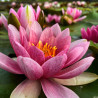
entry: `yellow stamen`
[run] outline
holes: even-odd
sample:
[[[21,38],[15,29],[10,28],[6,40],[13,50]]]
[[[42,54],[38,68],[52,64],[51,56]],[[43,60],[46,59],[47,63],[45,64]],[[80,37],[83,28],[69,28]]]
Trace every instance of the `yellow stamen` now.
[[[44,52],[45,56],[45,57],[50,56],[54,57],[56,54],[56,50],[57,50],[56,46],[52,46],[54,47],[50,46],[47,42],[44,46],[40,40],[37,45],[37,49],[38,48]],[[33,42],[32,45],[34,46]]]

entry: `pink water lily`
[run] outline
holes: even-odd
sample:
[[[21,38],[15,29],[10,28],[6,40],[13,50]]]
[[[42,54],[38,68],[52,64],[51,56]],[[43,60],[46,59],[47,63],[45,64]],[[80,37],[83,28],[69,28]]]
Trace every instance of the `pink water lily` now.
[[[94,26],[93,26],[90,28],[88,27],[86,32],[85,28],[82,28],[81,30],[82,38],[84,38],[88,40],[88,41],[92,40],[93,42],[98,43],[98,25]]]
[[[77,10],[79,9],[75,8],[68,7],[66,13],[68,15],[72,17],[72,19],[67,17],[65,17],[65,18],[69,24],[75,23],[82,20],[86,18],[86,16],[84,16],[80,17],[82,13],[82,10]]]
[[[53,15],[49,14],[48,15],[46,18],[46,22],[49,23],[53,21],[53,19],[56,23],[60,23],[61,16],[55,15],[57,14]]]
[[[39,6],[37,8],[37,12],[35,12],[35,9],[30,5],[26,5],[24,8],[21,4],[21,6],[18,10],[17,13],[12,7],[10,10],[9,14],[12,13],[16,16],[19,21],[22,27],[23,26],[26,30],[26,28],[28,24],[31,25],[33,21],[36,21],[34,20],[38,21],[38,20],[41,10]],[[8,29],[8,22],[5,16],[2,14],[1,17],[2,17],[2,21],[6,29]]]
[[[7,71],[17,74],[24,74],[28,78],[18,85],[12,93],[10,98],[26,98],[24,97],[31,98],[38,98],[39,95],[41,90],[41,86],[47,98],[80,98],[73,91],[68,88],[63,86],[55,80],[53,79],[60,79],[65,81],[65,79],[69,79],[79,75],[82,73],[90,66],[94,59],[93,57],[88,57],[81,60],[79,60],[83,57],[87,50],[89,46],[89,42],[88,42],[84,39],[78,40],[74,42],[71,43],[71,41],[70,32],[68,28],[62,31],[61,30],[58,24],[53,25],[52,27],[48,27],[42,31],[41,27],[38,22],[34,21],[31,27],[31,30],[29,27],[26,32],[25,30],[21,25],[19,31],[12,25],[8,25],[8,33],[10,41],[15,52],[17,56],[17,61],[12,60],[12,59],[5,55],[1,53],[0,54],[0,68],[1,68]]]

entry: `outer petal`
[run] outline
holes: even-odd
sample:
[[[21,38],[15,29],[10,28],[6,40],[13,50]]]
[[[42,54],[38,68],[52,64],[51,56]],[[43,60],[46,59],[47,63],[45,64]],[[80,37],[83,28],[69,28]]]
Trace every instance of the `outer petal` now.
[[[88,16],[83,16],[83,17],[73,20],[73,22],[77,22],[82,20],[86,18]]]
[[[80,74],[80,75],[70,79],[59,79],[55,78],[54,80],[59,83],[63,85],[82,85],[90,83],[98,79],[98,75],[97,75],[93,73],[83,72],[85,73]]]
[[[73,91],[59,84],[58,84],[55,82],[51,80],[46,79],[48,80],[44,79],[41,81],[42,87],[44,92],[47,97],[48,98],[79,98]]]
[[[8,27],[8,33],[11,44],[12,44],[13,39],[14,40],[20,43],[20,37],[19,32],[16,28],[15,26],[14,28],[14,26],[10,24]]]
[[[58,23],[57,23],[51,27],[51,29],[55,37],[60,33],[61,33],[61,31],[60,27]]]
[[[85,32],[85,28],[82,28],[81,30],[81,34],[83,39],[88,39],[88,36],[86,30]]]
[[[84,59],[83,59],[69,67],[63,70],[55,76],[58,78],[65,79],[67,79],[77,76],[83,72],[87,69],[88,69],[89,65],[90,66],[94,59],[93,57],[88,57]]]
[[[20,18],[22,12],[24,8],[21,4],[21,7],[19,8],[17,13]]]
[[[18,63],[21,69],[24,73],[30,80],[34,80],[38,79],[43,75],[43,71],[41,66],[36,62],[32,59],[31,58],[23,57],[19,56],[17,60]]]
[[[83,47],[76,47],[72,49],[71,48],[71,52],[70,50],[67,54],[68,57],[67,62],[66,62],[64,67],[66,67],[74,63],[79,60],[80,57],[84,50]]]
[[[28,38],[27,34],[25,30],[21,25],[19,30],[20,36],[20,41],[22,46],[23,46],[27,51],[30,46],[29,45]]]
[[[12,46],[17,56],[30,57],[28,53],[24,47],[19,43],[18,42],[13,40],[12,42]]]
[[[20,36],[20,40],[22,45],[23,45],[23,37],[25,36],[27,39],[27,35],[25,30],[21,25],[19,31],[20,35],[18,36]]]
[[[0,26],[2,26],[2,20],[0,15]]]
[[[11,72],[17,74],[22,74],[22,72],[19,67],[17,63],[17,62],[5,55],[1,53],[0,54],[0,68],[1,68],[9,72]]]
[[[87,40],[85,39],[79,39],[81,40],[77,40],[71,43],[70,48],[71,49],[77,46],[78,45],[79,45],[83,42],[87,42]]]
[[[67,28],[61,32],[62,36],[70,36],[70,32],[69,28]]]
[[[33,81],[29,80],[26,80],[24,81],[15,88],[10,97],[11,98],[38,98],[39,94],[40,96],[41,87],[40,83],[37,81],[31,80]]]
[[[37,20],[38,20],[41,10],[39,6],[37,8],[36,19]]]
[[[50,59],[45,62],[42,66],[44,73],[44,77],[48,78],[53,76],[54,75],[63,68],[63,67],[65,63],[67,58],[65,54],[61,56],[57,56]]]
[[[19,17],[16,11],[12,8],[11,7],[9,14],[12,13],[16,16],[19,21]]]
[[[69,36],[63,36],[61,35],[57,37],[55,43],[56,48],[57,46],[57,51],[56,52],[58,53],[63,50],[67,48],[68,49],[69,49],[71,41],[71,37]]]
[[[42,51],[35,46],[31,46],[29,50],[28,50],[31,57],[33,59],[40,64],[41,64],[45,61],[45,57],[43,51]]]
[[[69,60],[66,65],[67,66],[71,64],[73,64],[82,58],[87,51],[90,43],[88,42],[86,41],[88,40],[86,40],[82,39],[84,40],[79,40],[71,43],[69,51],[69,54],[71,50],[72,52],[75,48],[82,47],[83,49],[83,50],[81,54],[77,55],[76,59],[75,57],[74,60],[71,62]],[[69,64],[68,65],[69,62],[71,63]],[[79,51],[78,50],[78,52],[79,52]],[[75,53],[76,53],[76,52],[75,51]],[[67,55],[68,55],[68,54],[67,53]],[[70,58],[70,60],[71,60],[71,59]]]
[[[7,31],[8,29],[8,22],[6,18],[3,14],[1,14],[1,18],[2,22],[3,23],[5,28],[6,28]]]

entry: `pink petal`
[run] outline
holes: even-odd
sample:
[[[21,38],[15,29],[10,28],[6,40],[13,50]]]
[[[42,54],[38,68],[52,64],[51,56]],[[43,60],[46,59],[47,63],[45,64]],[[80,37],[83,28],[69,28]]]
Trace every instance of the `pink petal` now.
[[[20,22],[22,26],[26,29],[27,25],[33,23],[35,21],[35,17],[32,7],[28,5],[26,5],[21,14],[20,18]]]
[[[77,22],[82,20],[86,18],[88,16],[84,16],[80,18],[74,20],[73,22]]]
[[[21,69],[26,76],[31,80],[36,80],[40,78],[43,74],[43,72],[42,68],[37,62],[30,58],[26,57],[19,56],[17,60],[18,63]]]
[[[82,47],[83,49],[82,53],[78,55],[77,56],[76,58],[72,57],[74,58],[73,62],[72,62],[69,64],[68,65],[72,64],[81,59],[87,51],[90,43],[88,42],[86,41],[88,40],[78,40],[74,42],[71,44],[71,46],[69,52],[70,54],[70,51],[73,51],[73,49],[78,47]],[[75,44],[76,44],[76,45],[75,46]],[[74,45],[74,46],[73,47],[73,45]],[[78,51],[78,50],[77,49],[77,51]],[[76,52],[75,51],[75,53],[76,53]],[[73,52],[73,54],[74,54],[74,53]],[[67,53],[67,55],[68,55],[68,54]],[[71,60],[71,59],[70,58],[70,60]]]
[[[62,9],[62,13],[64,16],[65,12],[64,8],[62,8]]]
[[[86,31],[85,32],[85,28],[82,28],[81,30],[81,34],[83,39],[88,39],[88,35]]]
[[[11,13],[15,15],[19,21],[19,17],[16,11],[12,8],[11,7],[9,14],[11,14]]]
[[[94,59],[93,57],[88,57],[86,58],[85,58],[81,60],[69,67],[63,70],[55,76],[57,77],[55,78],[67,79],[72,78],[79,75],[83,72],[88,69],[88,68],[92,63]]]
[[[37,22],[41,11],[41,10],[39,6],[37,8],[36,18]]]
[[[17,62],[5,55],[1,53],[0,54],[0,68],[1,68],[9,72],[16,74],[22,74],[22,72],[19,67],[17,63]]]
[[[92,37],[92,32],[88,26],[87,30],[87,34],[89,36],[85,39],[90,40]]]
[[[0,15],[0,26],[2,26],[2,20]]]
[[[35,44],[33,45],[37,45],[38,41],[38,38],[36,34],[33,30],[31,30],[29,36],[29,42]]]
[[[62,36],[70,36],[70,32],[69,28],[67,28],[61,32]]]
[[[20,37],[19,32],[16,28],[16,27],[10,24],[8,26],[8,35],[11,43],[11,45],[13,40],[14,40],[20,43]]]
[[[26,36],[23,36],[23,43],[22,44],[24,48],[28,51],[28,50],[30,46],[28,41],[27,40]]]
[[[25,79],[27,80],[25,80],[16,87],[12,93],[10,97],[11,98],[38,98],[39,94],[40,96],[41,87],[40,83],[38,81],[32,80],[33,81],[29,80]]]
[[[49,23],[53,20],[53,18],[51,14],[47,14],[49,15],[46,17],[46,22]]]
[[[70,51],[67,53],[67,57],[68,57],[67,61],[64,67],[66,67],[76,62],[77,60],[78,62],[78,58],[80,58],[82,52],[83,54],[83,47],[76,47],[74,48]]]
[[[95,42],[98,40],[97,33],[98,31],[95,29],[94,29],[90,32],[92,32],[92,37],[93,38],[89,39]]]
[[[37,37],[37,39],[39,39],[41,35],[42,31],[42,29],[40,25],[37,21],[33,21],[33,23],[31,27],[31,31],[32,30],[36,33]]]
[[[45,61],[45,57],[43,51],[42,51],[35,46],[31,46],[29,50],[28,50],[31,57],[33,59],[40,64],[41,64]]]
[[[44,29],[41,35],[40,39],[44,45],[45,44],[48,43],[48,44],[53,46],[55,39],[54,35],[53,37],[53,32],[50,31],[52,30],[48,27]]]
[[[28,53],[24,47],[19,43],[18,42],[13,40],[12,45],[13,48],[17,56],[30,57]]]
[[[61,35],[56,38],[55,46],[57,47],[57,51],[56,52],[58,53],[63,50],[67,48],[69,49],[71,42],[71,37],[69,36],[63,36]]]
[[[23,43],[23,37],[26,37],[27,39],[27,35],[25,30],[21,25],[19,30],[20,36],[20,40],[22,45]]]
[[[65,63],[67,58],[65,54],[61,56],[56,56],[46,61],[42,66],[42,67],[44,71],[44,77],[48,78],[53,76],[54,75],[63,68],[63,67]]]
[[[51,31],[52,30],[54,36],[56,37],[60,32],[61,34],[61,30],[60,27],[58,23],[57,23],[55,24],[51,27]]]
[[[79,45],[83,42],[87,42],[87,40],[85,39],[79,39],[81,40],[77,40],[71,43],[70,48],[71,49],[77,46],[78,45]]]
[[[50,80],[46,79],[48,80],[44,79],[42,81],[41,79],[41,84],[44,92],[47,98],[79,98],[73,91],[59,84],[54,81]]]
[[[6,18],[3,14],[1,14],[1,18],[2,22],[3,23],[5,28],[6,28],[7,31],[8,29],[8,22]]]
[[[22,5],[21,6],[18,10],[17,13],[19,17],[19,19],[24,8]]]
[[[29,47],[28,37],[27,34],[25,30],[22,26],[20,26],[19,32],[20,34],[20,38],[21,44],[27,51]]]

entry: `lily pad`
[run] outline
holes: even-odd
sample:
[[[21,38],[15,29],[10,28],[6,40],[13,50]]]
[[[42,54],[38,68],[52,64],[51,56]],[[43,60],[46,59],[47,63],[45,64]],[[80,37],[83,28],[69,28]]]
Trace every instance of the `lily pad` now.
[[[14,52],[12,48],[9,40],[7,30],[6,32],[3,28],[1,31],[0,29],[0,52],[1,52],[7,55],[15,53]]]
[[[94,25],[98,25],[98,12],[97,11],[93,9],[87,16],[87,18],[83,21],[91,23]]]
[[[86,22],[81,21],[70,25],[61,26],[62,30],[66,29],[64,28],[69,28],[70,30],[71,37],[72,36],[81,36],[81,28],[83,28],[87,29],[87,27],[91,27],[92,25],[93,24],[89,23]]]

